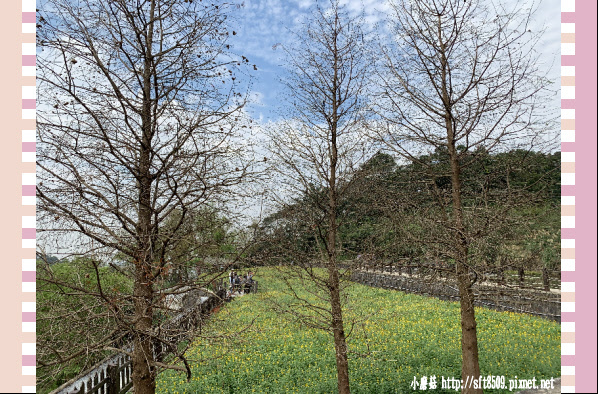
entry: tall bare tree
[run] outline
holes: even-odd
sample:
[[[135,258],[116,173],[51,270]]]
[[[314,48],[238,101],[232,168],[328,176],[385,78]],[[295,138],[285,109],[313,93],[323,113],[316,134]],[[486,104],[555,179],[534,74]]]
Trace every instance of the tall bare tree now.
[[[302,322],[331,332],[334,338],[339,393],[349,393],[349,371],[343,306],[344,302],[343,277],[346,273],[341,267],[342,246],[339,240],[339,220],[340,204],[348,186],[348,181],[365,154],[363,140],[357,131],[364,114],[368,77],[369,47],[361,27],[362,19],[349,17],[337,1],[331,1],[327,8],[318,7],[299,35],[299,46],[287,47],[288,78],[284,81],[287,87],[289,110],[286,118],[271,127],[269,149],[273,156],[273,165],[280,211],[285,213],[275,220],[286,223],[287,230],[301,232],[300,227],[307,226],[313,237],[300,248],[292,247],[297,243],[284,243],[286,261],[308,288],[318,293],[322,303],[311,304],[293,291],[299,303],[290,311]],[[323,267],[325,272],[315,271],[314,267]]]
[[[114,339],[126,335],[132,339],[133,381],[136,393],[154,393],[158,366],[165,367],[154,358],[152,342],[161,340],[156,316],[160,300],[159,287],[166,273],[183,260],[168,258],[170,253],[189,240],[201,217],[197,215],[207,203],[213,208],[224,202],[227,194],[247,176],[250,167],[243,158],[243,146],[238,144],[239,119],[246,95],[239,79],[243,59],[232,54],[228,38],[235,34],[227,23],[230,5],[174,0],[87,0],[77,1],[45,0],[39,6],[37,40],[42,52],[38,58],[37,176],[38,218],[41,240],[47,247],[51,240],[69,244],[58,251],[82,254],[94,268],[95,284],[91,290],[75,282],[59,284],[68,293],[95,297],[115,321],[115,332],[82,349],[70,348],[56,349],[42,337],[38,339],[39,354],[53,353],[55,363],[116,345]],[[121,294],[104,287],[100,266],[115,257],[124,263],[115,270],[132,278],[132,293]],[[126,303],[132,304],[132,314],[123,312]],[[96,259],[99,252],[105,253],[105,259]]]
[[[411,162],[427,168],[434,199],[441,205],[434,219],[442,228],[436,239],[437,244],[445,246],[445,257],[452,259],[460,293],[462,336],[462,378],[476,379],[480,374],[475,313],[472,286],[476,279],[476,259],[472,258],[473,245],[490,232],[492,219],[487,206],[466,206],[463,197],[463,170],[485,156],[475,152],[491,152],[501,149],[528,148],[551,140],[540,133],[550,131],[550,113],[546,106],[547,80],[534,48],[540,34],[531,31],[530,22],[534,12],[519,5],[514,10],[500,4],[474,0],[397,0],[391,2],[394,11],[390,21],[397,42],[383,47],[385,65],[379,75],[382,89],[377,112],[383,119],[383,126],[377,127],[379,141]],[[438,162],[423,162],[421,156],[435,152],[443,155],[445,172],[438,174]],[[514,200],[517,194],[507,186],[498,202],[502,204]],[[440,177],[450,186],[446,194],[438,186]],[[482,390],[469,387],[463,387],[463,393],[478,393]]]

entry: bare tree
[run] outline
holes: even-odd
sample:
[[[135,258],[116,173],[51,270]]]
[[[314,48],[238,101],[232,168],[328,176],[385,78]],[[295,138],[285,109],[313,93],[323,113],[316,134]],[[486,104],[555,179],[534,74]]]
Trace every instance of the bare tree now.
[[[397,41],[382,48],[385,64],[380,75],[382,90],[377,112],[383,119],[376,129],[379,141],[409,161],[423,167],[420,191],[429,190],[433,199],[438,205],[431,220],[437,223],[435,243],[442,246],[444,257],[452,259],[460,293],[462,336],[462,377],[477,378],[480,373],[472,286],[479,272],[473,253],[474,247],[491,232],[493,220],[501,216],[495,211],[488,210],[488,196],[477,200],[474,206],[464,202],[463,171],[486,155],[476,153],[508,149],[536,147],[552,140],[541,132],[550,131],[550,113],[546,106],[547,81],[534,48],[540,33],[530,31],[531,10],[521,7],[511,10],[500,4],[492,6],[476,0],[399,0],[391,2],[394,11],[390,22]],[[500,198],[492,200],[501,204],[516,201],[518,193],[506,185]],[[435,151],[443,162],[444,170],[439,173],[440,164],[421,160]],[[482,392],[471,387],[463,387],[463,393]],[[440,187],[441,183],[448,185],[448,189]]]
[[[167,272],[185,259],[171,257],[184,244],[189,245],[208,204],[211,208],[223,206],[227,195],[246,177],[251,168],[244,158],[239,130],[245,96],[238,78],[242,60],[231,53],[227,38],[235,33],[228,25],[228,5],[174,0],[88,0],[76,1],[45,0],[40,5],[37,40],[42,52],[38,59],[37,175],[38,219],[41,243],[48,248],[53,241],[63,245],[55,251],[82,255],[92,269],[93,287],[83,286],[77,281],[58,283],[51,272],[45,277],[65,293],[93,298],[114,323],[111,331],[96,337],[82,348],[70,347],[53,348],[51,343],[38,336],[38,354],[53,356],[50,365],[113,347],[122,337],[132,338],[133,381],[136,393],[154,393],[158,367],[169,367],[155,359],[151,343],[163,341],[184,362],[184,357],[159,329],[158,313],[164,293],[160,288]],[[107,264],[132,282],[132,292],[124,293],[105,287],[103,266]],[[185,361],[185,368],[170,366],[191,373]]]
[[[283,235],[299,236],[306,231],[312,235],[300,246],[295,242],[285,242],[278,244],[284,251],[284,264],[290,268],[285,272],[306,285],[297,292],[289,280],[289,287],[297,302],[288,310],[303,323],[331,332],[334,338],[339,393],[349,393],[349,374],[343,306],[345,302],[343,282],[347,272],[341,268],[342,246],[339,241],[340,205],[358,163],[362,162],[366,148],[358,132],[364,114],[368,77],[368,42],[361,29],[362,21],[358,18],[350,18],[337,1],[331,1],[328,8],[317,8],[298,38],[300,43],[297,47],[287,47],[289,77],[284,81],[288,89],[289,114],[285,119],[271,126],[269,149],[273,157],[275,193],[279,203],[279,215],[269,220],[283,225],[271,227],[285,228],[285,234],[269,234],[278,242]],[[322,302],[317,304],[311,303],[299,293],[304,290],[313,291]],[[324,267],[324,273],[313,268]]]

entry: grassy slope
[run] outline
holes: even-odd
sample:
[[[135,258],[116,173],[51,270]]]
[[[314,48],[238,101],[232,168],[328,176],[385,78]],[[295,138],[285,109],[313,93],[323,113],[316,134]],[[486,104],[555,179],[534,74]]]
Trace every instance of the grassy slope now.
[[[261,294],[244,296],[223,308],[217,315],[223,320],[211,327],[211,334],[230,333],[243,327],[255,318],[254,325],[235,340],[225,341],[198,340],[188,355],[193,360],[193,377],[191,383],[186,383],[184,376],[171,371],[163,372],[158,379],[158,391],[167,393],[246,392],[284,393],[289,392],[334,392],[336,388],[335,364],[332,340],[328,334],[297,326],[270,310],[267,298],[285,299],[283,284],[263,268],[256,278],[269,289]],[[458,304],[410,294],[355,285],[350,292],[360,301],[349,316],[357,314],[371,316],[351,336],[348,349],[363,354],[372,351],[366,358],[350,353],[350,374],[352,393],[369,393],[411,392],[410,384],[415,377],[436,375],[439,389],[441,377],[460,377],[460,329]],[[477,311],[481,374],[504,375],[508,378],[547,378],[560,375],[560,324],[525,315],[493,311],[480,308]],[[213,356],[223,356],[210,360]]]

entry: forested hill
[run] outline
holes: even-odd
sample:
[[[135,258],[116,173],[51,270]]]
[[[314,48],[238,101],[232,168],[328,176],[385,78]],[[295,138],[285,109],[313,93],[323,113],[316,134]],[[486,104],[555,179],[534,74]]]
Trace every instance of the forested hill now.
[[[543,266],[555,268],[559,265],[560,211],[560,152],[546,153],[515,150],[493,154],[479,148],[472,152],[461,151],[461,184],[467,231],[476,259],[482,259],[491,264],[501,261],[536,268]],[[439,216],[452,214],[452,185],[447,151],[437,150],[431,154],[414,157],[409,163],[399,163],[391,154],[377,153],[338,186],[345,191],[338,207],[339,235],[345,259],[362,254],[368,254],[388,259],[450,258],[443,245],[443,238]],[[318,235],[328,225],[318,210],[328,198],[328,189],[315,187],[316,192],[304,193],[266,218],[260,230],[264,239],[253,250],[254,259],[292,259],[291,254],[322,248],[323,244]]]

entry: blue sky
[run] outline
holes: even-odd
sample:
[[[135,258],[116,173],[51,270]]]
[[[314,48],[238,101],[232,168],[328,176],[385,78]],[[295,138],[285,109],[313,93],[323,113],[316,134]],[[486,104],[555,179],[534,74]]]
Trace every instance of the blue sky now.
[[[249,113],[255,117],[264,121],[277,119],[276,108],[279,102],[282,87],[278,78],[284,75],[284,70],[281,66],[284,59],[284,46],[291,44],[294,39],[292,32],[300,31],[302,23],[314,10],[317,0],[243,0],[244,6],[234,13],[236,20],[234,24],[239,27],[239,33],[232,42],[235,49],[239,53],[249,57],[251,64],[256,64],[258,68],[252,91],[252,97],[255,101],[249,108]],[[345,0],[340,2],[345,5],[351,14],[359,14],[364,7],[367,22],[373,24],[382,22],[389,7],[386,1],[376,0]],[[319,4],[327,5],[329,1],[323,0]]]
[[[276,108],[279,102],[282,87],[277,79],[285,74],[282,66],[284,54],[283,46],[292,43],[293,39],[292,31],[298,31],[303,20],[309,16],[317,2],[312,0],[240,0],[244,5],[233,12],[234,20],[233,25],[238,34],[232,37],[231,43],[235,52],[248,57],[251,64],[256,64],[259,71],[251,73],[255,78],[252,89],[252,102],[247,111],[255,118],[264,122],[277,119]],[[560,0],[544,0],[534,2],[538,7],[532,29],[537,30],[544,27],[546,31],[538,48],[550,69],[550,75],[558,87],[560,80]],[[384,23],[386,14],[389,10],[388,2],[381,0],[342,0],[341,4],[345,4],[350,13],[359,13],[363,9],[365,10],[366,22],[372,25]],[[556,95],[554,102],[555,108],[560,107],[560,95]],[[508,4],[516,4],[518,0],[508,0]],[[329,3],[325,0],[319,2],[325,5]]]

